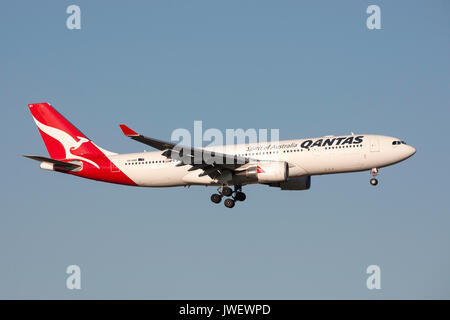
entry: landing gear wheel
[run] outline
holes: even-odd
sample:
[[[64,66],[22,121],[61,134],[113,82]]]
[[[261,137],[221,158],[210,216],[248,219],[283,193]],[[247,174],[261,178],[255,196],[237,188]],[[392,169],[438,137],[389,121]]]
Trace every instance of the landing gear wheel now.
[[[245,201],[246,197],[246,194],[242,192],[236,192],[235,199],[235,200],[240,201]]]
[[[233,208],[235,204],[235,201],[232,199],[228,198],[224,201],[224,205],[228,208]]]
[[[227,196],[225,197],[231,196],[233,192],[231,188],[227,187],[223,187],[221,192],[223,196]]]
[[[371,185],[376,186],[378,184],[378,180],[376,178],[372,178],[371,180],[370,178],[370,183]]]
[[[212,202],[217,204],[221,202],[222,198],[219,194],[212,194],[211,196],[211,200]]]

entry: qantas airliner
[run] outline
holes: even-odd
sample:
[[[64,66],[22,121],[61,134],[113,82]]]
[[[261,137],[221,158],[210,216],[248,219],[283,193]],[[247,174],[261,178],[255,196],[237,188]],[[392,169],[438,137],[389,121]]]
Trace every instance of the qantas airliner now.
[[[143,136],[124,125],[120,125],[125,136],[154,148],[160,151],[125,154],[119,154],[105,150],[94,143],[60,114],[48,103],[28,104],[34,120],[44,141],[50,157],[28,155],[24,157],[39,161],[42,169],[61,172],[85,178],[124,185],[148,187],[166,187],[200,185],[218,187],[218,192],[211,195],[211,202],[220,203],[223,197],[225,206],[229,208],[235,207],[235,201],[244,201],[247,197],[242,191],[243,186],[257,183],[279,188],[283,190],[308,190],[311,184],[311,176],[317,175],[353,172],[370,170],[371,174],[370,184],[375,185],[379,184],[376,178],[379,168],[395,164],[409,158],[416,152],[415,148],[396,138],[382,135],[354,134],[343,136],[327,136],[314,138],[247,144],[240,144],[202,148],[179,146],[173,143]]]

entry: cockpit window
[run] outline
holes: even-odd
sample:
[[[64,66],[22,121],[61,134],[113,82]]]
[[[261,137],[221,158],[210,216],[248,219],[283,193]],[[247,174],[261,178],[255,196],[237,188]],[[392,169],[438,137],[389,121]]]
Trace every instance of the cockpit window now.
[[[396,140],[392,142],[392,145],[395,145],[406,144],[404,141]]]

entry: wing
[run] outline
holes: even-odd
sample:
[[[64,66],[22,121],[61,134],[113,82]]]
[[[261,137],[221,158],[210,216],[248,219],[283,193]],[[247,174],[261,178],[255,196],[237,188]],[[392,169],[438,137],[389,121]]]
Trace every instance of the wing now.
[[[180,162],[176,165],[178,166],[191,165],[190,171],[201,169],[204,171],[199,176],[209,175],[211,178],[215,178],[226,170],[238,171],[245,170],[250,163],[256,160],[246,157],[232,155],[206,150],[202,148],[198,148],[178,145],[173,143],[160,140],[143,136],[137,133],[122,123],[120,126],[124,134],[128,137],[132,139],[145,144],[162,151],[162,155],[168,158],[173,159]]]

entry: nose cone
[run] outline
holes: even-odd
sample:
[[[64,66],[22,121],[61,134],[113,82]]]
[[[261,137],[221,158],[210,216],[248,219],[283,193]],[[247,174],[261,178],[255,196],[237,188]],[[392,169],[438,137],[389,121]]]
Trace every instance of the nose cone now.
[[[408,146],[407,151],[407,156],[408,158],[415,154],[416,153],[416,149],[413,147],[408,145],[407,148]]]

